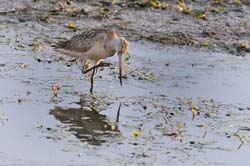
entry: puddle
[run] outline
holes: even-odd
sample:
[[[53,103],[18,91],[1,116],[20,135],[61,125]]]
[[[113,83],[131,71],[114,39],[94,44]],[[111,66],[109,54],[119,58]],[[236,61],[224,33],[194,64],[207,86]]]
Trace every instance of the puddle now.
[[[139,43],[131,43],[130,53],[132,57],[126,66],[124,84],[120,88],[116,64],[112,68],[97,72],[93,98],[88,94],[90,85],[88,76],[83,77],[79,65],[73,64],[69,67],[66,60],[59,61],[55,54],[49,50],[38,55],[30,50],[13,50],[5,43],[0,43],[1,57],[0,74],[0,84],[2,88],[0,93],[1,151],[0,149],[1,164],[6,165],[89,165],[94,164],[105,165],[243,165],[248,159],[246,155],[249,151],[249,139],[250,135],[248,129],[249,124],[250,96],[247,91],[250,80],[250,59],[232,56],[225,54],[204,52],[185,48],[167,48],[147,42]],[[57,97],[51,100],[53,94],[52,87],[58,83],[62,86]],[[122,105],[117,123],[117,112],[120,101]],[[114,57],[108,60],[115,64],[118,58]],[[134,136],[135,130],[139,130],[139,137]],[[26,67],[20,66],[23,62],[28,65]],[[38,56],[42,62],[36,61]]]

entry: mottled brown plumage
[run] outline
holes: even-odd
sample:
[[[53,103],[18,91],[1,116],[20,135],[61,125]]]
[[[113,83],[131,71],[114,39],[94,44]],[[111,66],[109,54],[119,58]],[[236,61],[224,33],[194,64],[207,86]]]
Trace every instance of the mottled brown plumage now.
[[[127,52],[128,50],[128,46],[129,44],[127,40],[122,37],[118,37],[118,36],[113,30],[109,29],[93,29],[74,36],[71,39],[57,43],[55,50],[56,51],[74,58],[83,62],[83,66],[85,63],[86,59],[95,60],[97,66],[101,60],[115,55],[117,53],[119,57],[120,82],[122,84],[121,80],[122,70],[122,54]],[[92,74],[91,80],[91,84],[93,84],[93,78],[94,74]],[[95,68],[93,68],[93,73],[95,70]]]
[[[65,41],[59,42],[56,47],[55,50],[61,53],[77,59],[86,59],[94,60],[97,62],[102,59],[115,55],[118,51],[116,47],[117,47],[119,40],[124,40],[124,48],[122,52],[123,53],[127,52],[128,46],[128,42],[123,38],[119,38],[115,32],[113,30],[109,29],[93,29],[74,36],[70,39]]]
[[[113,31],[104,29],[98,29],[94,30],[86,31],[80,34],[73,36],[70,40],[64,41],[59,43],[58,46],[60,48],[77,51],[81,52],[85,52],[89,50],[94,44],[96,42],[100,40],[103,41],[111,39],[111,38],[116,37],[116,35]]]

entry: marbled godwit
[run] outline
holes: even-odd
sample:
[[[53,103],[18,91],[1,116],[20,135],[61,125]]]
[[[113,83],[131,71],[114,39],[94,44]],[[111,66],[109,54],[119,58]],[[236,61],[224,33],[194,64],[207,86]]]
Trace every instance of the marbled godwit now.
[[[109,29],[93,29],[74,36],[70,39],[65,41],[60,42],[56,45],[55,50],[56,51],[74,58],[81,61],[83,66],[83,70],[82,71],[84,74],[92,70],[91,80],[91,84],[90,93],[93,94],[94,75],[97,68],[101,66],[107,66],[109,63],[103,63],[102,60],[109,57],[113,56],[118,53],[119,59],[119,76],[121,86],[122,84],[122,55],[128,51],[128,47],[129,43],[126,39],[122,37],[118,37],[118,36],[113,30]],[[84,69],[85,64],[87,59],[94,60],[96,65],[93,67],[87,70]]]

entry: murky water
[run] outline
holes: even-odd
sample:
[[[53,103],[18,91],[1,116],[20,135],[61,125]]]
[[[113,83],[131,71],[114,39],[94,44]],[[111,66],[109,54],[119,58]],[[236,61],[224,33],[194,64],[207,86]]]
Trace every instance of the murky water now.
[[[104,165],[242,165],[248,161],[249,146],[250,98],[248,91],[248,86],[250,82],[250,59],[232,56],[226,54],[210,53],[183,48],[164,48],[151,43],[132,43],[130,50],[132,57],[127,64],[125,73],[124,86],[120,88],[116,66],[98,72],[96,76],[95,89],[95,96],[89,96],[89,76],[82,76],[80,66],[75,64],[67,66],[68,62],[63,59],[59,60],[58,55],[49,49],[41,54],[34,52],[29,48],[15,50],[13,44],[3,37],[0,47],[0,85],[1,89],[0,96],[1,101],[0,108],[0,143],[0,165],[89,165],[93,164]],[[57,97],[53,98],[52,86],[60,83],[62,87]],[[121,102],[121,107],[119,119],[117,123],[117,111]],[[114,57],[108,60],[116,64],[118,57]],[[139,137],[134,136],[135,130],[139,130]],[[192,113],[192,107],[196,108]]]

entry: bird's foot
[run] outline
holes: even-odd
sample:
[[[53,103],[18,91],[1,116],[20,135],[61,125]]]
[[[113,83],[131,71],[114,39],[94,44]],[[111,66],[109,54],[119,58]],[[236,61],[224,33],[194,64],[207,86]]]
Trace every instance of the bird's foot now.
[[[108,67],[112,64],[110,63],[104,62],[100,62],[100,63],[86,70],[83,68],[82,69],[82,73],[85,74],[99,67]]]

